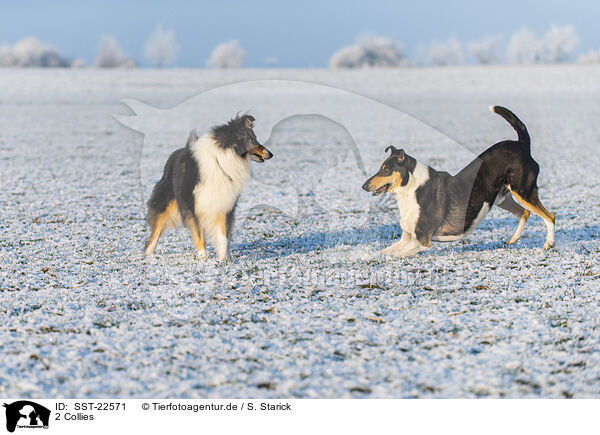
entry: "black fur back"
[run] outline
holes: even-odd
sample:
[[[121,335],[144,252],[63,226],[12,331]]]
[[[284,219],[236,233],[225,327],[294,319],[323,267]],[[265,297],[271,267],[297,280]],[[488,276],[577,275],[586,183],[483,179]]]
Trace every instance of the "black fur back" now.
[[[184,219],[193,215],[194,205],[194,199],[193,192],[200,179],[199,169],[196,161],[193,157],[191,149],[188,147],[179,149],[172,153],[165,165],[163,175],[161,179],[154,188],[148,203],[149,213],[149,218],[154,213],[162,213],[173,199],[177,201],[181,215]]]

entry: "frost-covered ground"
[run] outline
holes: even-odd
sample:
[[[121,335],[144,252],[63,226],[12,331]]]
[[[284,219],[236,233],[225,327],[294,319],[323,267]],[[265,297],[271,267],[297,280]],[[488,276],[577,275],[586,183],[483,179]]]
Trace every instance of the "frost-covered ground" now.
[[[0,365],[0,397],[600,397],[600,241],[599,168],[600,68],[591,66],[537,67],[474,67],[345,72],[317,71],[100,71],[0,70],[0,311],[2,318]],[[233,245],[233,261],[227,266],[196,260],[186,231],[172,231],[163,238],[154,257],[146,259],[140,254],[147,233],[143,203],[169,152],[181,145],[188,131],[177,123],[166,122],[145,137],[117,123],[111,114],[132,114],[119,100],[130,97],[166,109],[215,86],[267,77],[334,85],[397,107],[400,121],[390,122],[372,111],[324,100],[351,125],[340,125],[318,116],[292,117],[278,124],[271,135],[261,136],[276,157],[255,168],[256,189],[244,192],[244,202],[263,203],[237,222]],[[513,231],[517,220],[502,210],[494,210],[475,232],[458,242],[434,245],[433,249],[408,259],[382,259],[373,254],[400,236],[393,200],[375,201],[358,189],[365,176],[357,169],[350,129],[362,137],[357,151],[370,176],[384,156],[383,149],[392,142],[435,167],[454,171],[493,142],[516,136],[502,119],[486,110],[491,103],[509,106],[525,121],[533,138],[532,153],[542,168],[539,182],[542,201],[557,217],[556,249],[544,253],[545,226],[538,217],[531,218],[519,243],[509,248],[502,243]],[[239,111],[248,110],[246,95],[233,93],[222,104],[240,103]],[[281,101],[303,98],[291,93]]]

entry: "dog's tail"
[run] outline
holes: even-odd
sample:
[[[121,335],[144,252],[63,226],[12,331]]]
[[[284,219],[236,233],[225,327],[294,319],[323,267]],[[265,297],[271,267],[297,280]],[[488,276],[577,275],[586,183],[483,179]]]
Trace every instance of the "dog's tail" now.
[[[186,145],[186,147],[190,147],[198,140],[198,136],[196,131],[194,128],[192,131],[191,129]]]
[[[529,148],[530,146],[530,137],[526,127],[522,121],[512,112],[508,109],[504,107],[500,106],[490,106],[490,110],[500,115],[514,128],[518,135],[518,140]]]

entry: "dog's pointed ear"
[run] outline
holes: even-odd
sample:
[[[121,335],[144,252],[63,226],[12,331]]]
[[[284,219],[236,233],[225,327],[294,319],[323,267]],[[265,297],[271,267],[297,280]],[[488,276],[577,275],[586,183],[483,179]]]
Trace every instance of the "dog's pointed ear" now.
[[[405,158],[405,153],[403,149],[399,149],[395,148],[392,144],[385,149],[385,152],[387,152],[390,150],[391,150],[391,154],[397,157],[398,161],[403,161]]]
[[[253,129],[254,127],[254,123],[255,119],[253,116],[249,115],[244,115],[244,127],[248,129]]]
[[[389,150],[391,150],[391,153],[394,154],[398,151],[393,145],[388,146],[385,150],[386,154]]]

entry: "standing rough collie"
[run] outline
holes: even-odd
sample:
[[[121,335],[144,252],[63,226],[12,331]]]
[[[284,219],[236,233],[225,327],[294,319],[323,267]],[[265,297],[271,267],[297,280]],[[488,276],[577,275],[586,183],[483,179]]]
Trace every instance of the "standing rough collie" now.
[[[229,242],[233,225],[235,208],[243,186],[251,174],[250,160],[262,162],[272,157],[272,153],[259,143],[253,130],[254,119],[251,115],[237,116],[226,124],[214,127],[209,133],[199,138],[194,130],[190,134],[186,147],[174,151],[165,164],[163,176],[154,188],[148,203],[148,219],[151,229],[151,234],[145,249],[146,256],[152,254],[163,231],[167,228],[183,224],[190,230],[192,240],[200,258],[206,258],[205,234],[210,238],[215,248],[219,260],[227,260],[229,256]]]
[[[491,110],[504,118],[517,132],[519,140],[513,141],[508,140],[497,143],[485,151],[457,174],[452,176],[446,172],[440,172],[417,161],[403,151],[390,146],[391,154],[384,162],[379,171],[364,183],[363,189],[376,195],[388,192],[395,192],[400,211],[402,234],[400,241],[385,249],[381,253],[402,257],[409,256],[431,247],[432,241],[451,241],[459,239],[477,227],[495,203],[520,219],[513,236],[506,243],[511,244],[518,240],[531,212],[535,213],[545,221],[547,233],[544,249],[551,249],[554,245],[555,216],[545,209],[538,197],[537,179],[540,167],[530,154],[530,137],[524,124],[509,110],[500,106],[492,106]]]

